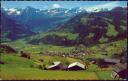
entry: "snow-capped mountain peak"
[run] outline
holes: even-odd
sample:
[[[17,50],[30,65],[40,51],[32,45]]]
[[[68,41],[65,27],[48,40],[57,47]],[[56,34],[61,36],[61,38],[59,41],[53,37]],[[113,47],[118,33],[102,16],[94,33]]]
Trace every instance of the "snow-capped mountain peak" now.
[[[108,11],[108,9],[106,8],[91,8],[86,10],[89,12],[97,12],[104,11]]]
[[[11,9],[6,9],[4,10],[8,12],[8,15],[12,15],[12,14],[16,15],[20,15],[21,13],[21,11],[15,8],[9,8]]]
[[[14,12],[18,10],[14,8],[10,8],[9,10],[10,12]]]

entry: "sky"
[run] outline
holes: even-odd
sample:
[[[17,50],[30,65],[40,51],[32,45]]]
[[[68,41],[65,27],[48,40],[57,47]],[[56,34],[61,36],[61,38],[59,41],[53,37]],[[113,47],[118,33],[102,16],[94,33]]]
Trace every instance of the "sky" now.
[[[2,7],[7,8],[27,8],[25,7],[29,6],[39,9],[43,9],[58,8],[67,8],[82,7],[87,9],[98,8],[107,8],[111,9],[118,6],[125,7],[127,6],[127,2],[125,1],[2,1],[1,3]]]

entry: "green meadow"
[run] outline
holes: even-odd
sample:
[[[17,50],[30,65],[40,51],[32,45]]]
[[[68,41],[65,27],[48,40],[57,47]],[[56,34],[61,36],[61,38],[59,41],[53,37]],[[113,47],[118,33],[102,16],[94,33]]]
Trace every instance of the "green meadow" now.
[[[11,56],[7,54],[1,56],[1,60],[5,62],[5,64],[3,65],[1,65],[1,70],[0,75],[2,80],[97,80],[101,79],[104,80],[102,79],[112,80],[112,77],[110,76],[111,72],[111,68],[109,71],[99,70],[98,69],[95,65],[89,65],[91,66],[86,69],[88,70],[78,71],[69,71],[53,70],[45,70],[41,68],[38,68],[37,64],[42,64],[47,63],[48,65],[48,61],[52,60],[57,61],[56,57],[52,57],[52,58],[49,56],[42,57],[45,60],[47,60],[43,62],[45,63],[40,63],[35,60],[37,60],[41,58],[40,56],[40,58],[38,57],[34,57],[37,59],[33,59],[29,60],[25,58],[20,57],[17,55],[13,55]],[[77,61],[77,59],[67,58],[68,59],[62,58],[60,56],[59,60],[62,59],[60,60],[66,63],[67,62],[71,63]]]
[[[93,46],[84,48],[88,53],[83,57],[81,57],[85,59],[85,61],[83,61],[79,59],[67,57],[54,56],[42,55],[38,53],[49,50],[51,51],[64,52],[69,52],[75,50],[75,47],[69,47],[50,45],[42,44],[36,45],[32,45],[27,43],[22,39],[23,40],[18,40],[14,42],[4,43],[6,44],[16,48],[19,51],[25,51],[31,54],[31,59],[20,57],[20,53],[3,53],[1,54],[1,58],[0,60],[4,62],[6,64],[1,64],[1,69],[0,73],[1,79],[6,80],[22,80],[20,79],[27,80],[113,80],[112,75],[111,77],[112,70],[111,66],[110,68],[102,69],[97,66],[97,65],[89,63],[86,59],[91,58],[96,58],[113,57],[114,55],[115,54],[120,53],[124,50],[122,48],[128,45],[127,44],[126,45],[127,39],[114,42],[104,44],[100,44]],[[71,71],[53,70],[46,70],[44,69],[44,65],[47,67],[56,61],[60,61],[64,63],[65,65],[69,65],[69,64],[77,61],[87,66],[87,69],[82,71]],[[108,55],[103,55],[104,53],[108,53]],[[44,61],[39,61],[42,60]]]

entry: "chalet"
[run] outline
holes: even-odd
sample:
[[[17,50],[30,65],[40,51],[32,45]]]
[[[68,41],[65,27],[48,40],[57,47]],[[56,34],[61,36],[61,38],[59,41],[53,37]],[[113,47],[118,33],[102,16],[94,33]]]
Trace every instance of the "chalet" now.
[[[82,70],[87,69],[84,67],[86,66],[78,62],[75,62],[73,63],[68,66],[68,70]]]
[[[67,66],[64,66],[59,60],[58,62],[54,62],[53,65],[49,66],[48,69],[51,70],[66,70],[67,68]]]
[[[54,62],[53,65],[49,66],[48,69],[53,69],[51,70],[60,69],[61,62]]]
[[[123,64],[119,63],[113,66],[113,68],[114,68],[112,73],[112,77],[118,79],[127,79],[128,69],[127,68],[127,64]]]

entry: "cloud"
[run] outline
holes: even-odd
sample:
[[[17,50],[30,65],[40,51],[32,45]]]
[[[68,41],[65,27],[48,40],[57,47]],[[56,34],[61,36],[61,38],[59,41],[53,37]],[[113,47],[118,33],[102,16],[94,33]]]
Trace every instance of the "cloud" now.
[[[111,9],[120,5],[120,3],[118,1],[116,2],[107,3],[103,5],[98,5],[99,8],[110,8]]]
[[[86,8],[88,9],[86,10],[91,10],[95,8],[108,8],[109,10],[115,7],[120,6],[120,2],[116,1],[113,1],[115,2],[112,2],[104,4],[94,6]]]
[[[53,7],[54,8],[58,8],[62,7],[58,4],[53,4],[52,8]]]

